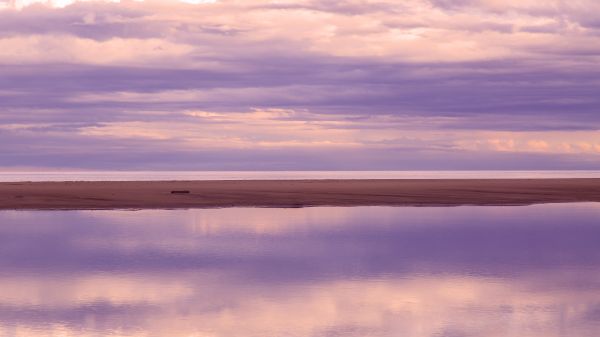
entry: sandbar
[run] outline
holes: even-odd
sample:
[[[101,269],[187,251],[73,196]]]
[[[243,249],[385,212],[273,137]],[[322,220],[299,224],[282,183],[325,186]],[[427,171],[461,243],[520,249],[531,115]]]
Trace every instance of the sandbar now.
[[[600,179],[581,178],[577,179],[427,179],[361,180],[270,180],[204,181],[58,182],[24,182],[0,183],[0,209],[33,210],[124,209],[153,209],[247,207],[297,207],[320,206],[447,206],[470,205],[526,205],[540,203],[600,202]]]

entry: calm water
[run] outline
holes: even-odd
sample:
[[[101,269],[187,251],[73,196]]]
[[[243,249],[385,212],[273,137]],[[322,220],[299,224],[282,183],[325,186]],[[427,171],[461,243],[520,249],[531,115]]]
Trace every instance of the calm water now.
[[[444,179],[525,178],[600,178],[600,171],[236,171],[204,171],[200,172],[184,171],[96,171],[92,172],[0,172],[0,182],[47,181],[144,181],[177,180],[289,180],[311,179]]]
[[[556,336],[597,337],[600,331],[600,203],[517,207],[397,208],[377,207],[282,209],[152,210],[144,211],[67,211],[48,212],[0,211],[0,336],[167,336],[262,337],[301,336],[454,337],[471,336],[552,337]]]

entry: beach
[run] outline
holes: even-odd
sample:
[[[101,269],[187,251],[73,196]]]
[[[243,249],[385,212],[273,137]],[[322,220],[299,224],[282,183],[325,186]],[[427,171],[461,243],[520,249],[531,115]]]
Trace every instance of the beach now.
[[[0,183],[0,209],[76,210],[81,209],[157,209],[247,207],[297,207],[320,206],[448,206],[471,205],[526,205],[540,203],[600,202],[600,179],[577,179],[439,179],[351,180],[257,180],[223,181],[170,181],[86,182],[22,182]]]

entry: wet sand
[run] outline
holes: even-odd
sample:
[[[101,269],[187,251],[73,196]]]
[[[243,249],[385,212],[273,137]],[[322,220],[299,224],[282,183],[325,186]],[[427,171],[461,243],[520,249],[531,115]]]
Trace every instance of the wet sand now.
[[[336,180],[236,181],[108,182],[52,182],[0,183],[0,209],[133,209],[158,208],[262,207],[346,206],[443,206],[466,205],[523,205],[539,203],[600,202],[600,179],[483,179],[477,180],[438,179],[434,180]]]

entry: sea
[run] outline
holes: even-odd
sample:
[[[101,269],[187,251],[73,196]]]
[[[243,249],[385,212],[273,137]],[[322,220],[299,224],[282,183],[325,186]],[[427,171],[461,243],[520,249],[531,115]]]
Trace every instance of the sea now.
[[[223,337],[453,337],[474,336],[497,337],[598,337],[600,325],[600,203],[577,203],[521,206],[402,207],[319,207],[295,209],[242,208],[171,210],[49,211],[0,211],[0,336],[21,337],[39,336],[168,337],[190,336]]]
[[[211,180],[299,180],[314,179],[318,180],[329,179],[503,179],[526,178],[600,178],[600,171],[568,170],[524,171],[491,171],[486,171],[56,171],[50,172],[36,171],[32,172],[22,171],[0,171],[0,182],[28,182],[51,181],[156,181]]]

